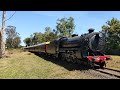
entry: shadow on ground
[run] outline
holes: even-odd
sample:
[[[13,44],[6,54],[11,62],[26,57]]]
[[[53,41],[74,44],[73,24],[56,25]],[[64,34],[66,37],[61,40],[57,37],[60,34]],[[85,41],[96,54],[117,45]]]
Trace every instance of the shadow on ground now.
[[[63,67],[70,71],[77,70],[81,70],[79,71],[84,70],[86,70],[91,69],[87,67],[82,64],[79,64],[65,61],[57,59],[54,59],[50,57],[44,55],[38,54],[34,54],[42,58],[47,61],[49,61]]]

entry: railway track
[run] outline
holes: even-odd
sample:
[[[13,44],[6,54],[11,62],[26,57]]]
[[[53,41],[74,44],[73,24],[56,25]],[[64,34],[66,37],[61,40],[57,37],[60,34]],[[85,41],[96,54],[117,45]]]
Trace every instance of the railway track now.
[[[116,70],[108,68],[103,68],[105,69],[95,69],[95,71],[97,71],[111,76],[116,77],[120,79],[120,71],[118,70]]]

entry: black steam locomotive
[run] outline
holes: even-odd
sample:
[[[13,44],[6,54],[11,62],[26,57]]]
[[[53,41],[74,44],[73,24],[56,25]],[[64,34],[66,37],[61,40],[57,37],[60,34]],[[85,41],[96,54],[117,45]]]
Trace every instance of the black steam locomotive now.
[[[84,34],[80,36],[76,35],[73,35],[72,38],[63,37],[52,41],[51,42],[47,42],[36,45],[25,47],[24,49],[31,52],[38,53],[46,53],[44,54],[49,55],[53,57],[58,58],[61,60],[65,60],[69,62],[77,63],[81,63],[81,62],[89,66],[94,68],[94,66],[98,66],[102,68],[105,66],[106,66],[106,61],[111,59],[110,56],[105,56],[103,53],[105,45],[105,34],[101,32],[94,32],[94,29],[90,28],[92,29],[89,29],[89,33]]]

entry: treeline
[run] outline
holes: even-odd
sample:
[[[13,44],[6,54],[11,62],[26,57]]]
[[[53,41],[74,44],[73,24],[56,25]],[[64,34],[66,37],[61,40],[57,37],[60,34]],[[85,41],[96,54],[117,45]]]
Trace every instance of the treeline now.
[[[105,25],[104,26],[103,24],[102,29],[106,31],[108,36],[106,39],[106,46],[105,50],[106,54],[109,54],[120,55],[120,20],[116,19],[118,18],[113,18],[105,23],[107,24]]]
[[[56,29],[51,29],[50,27],[46,27],[44,31],[46,31],[44,33],[38,32],[36,32],[31,35],[29,35],[31,36],[24,39],[24,44],[25,42],[26,46],[36,45],[36,44],[44,42],[51,41],[58,38],[63,36],[70,37],[71,37],[71,36],[73,33],[75,28],[74,19],[75,18],[70,17],[68,18],[66,18],[58,19],[56,23],[57,25],[56,24]]]
[[[26,45],[27,46],[35,45],[39,43],[46,42],[44,41],[49,41],[53,40],[57,38],[57,32],[56,31],[51,29],[50,27],[46,27],[45,29],[45,33],[37,32],[36,32],[31,35],[30,36],[30,37],[24,39],[24,42]]]

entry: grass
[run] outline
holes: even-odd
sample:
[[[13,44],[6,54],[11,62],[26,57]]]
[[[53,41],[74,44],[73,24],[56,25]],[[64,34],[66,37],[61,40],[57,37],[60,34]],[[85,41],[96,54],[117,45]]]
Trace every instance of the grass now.
[[[39,57],[39,56],[34,55],[34,54],[29,52],[25,52],[21,50],[16,50],[12,49],[14,50],[8,50],[7,52],[8,56],[9,57],[0,59],[0,79],[95,79],[95,77],[91,75],[89,75],[78,70],[69,70],[65,68],[62,66],[56,64],[50,61],[44,60],[44,59]],[[109,62],[107,66],[110,67],[119,68],[120,70],[120,56],[112,56],[113,58],[113,60]]]
[[[107,67],[118,70],[120,70],[120,56],[115,56],[111,55],[112,59],[112,60],[107,63]]]
[[[85,73],[80,73],[80,72],[73,70],[75,71],[70,71],[61,66],[55,64],[49,61],[47,61],[37,56],[32,53],[28,52],[25,52],[21,50],[10,50],[8,51],[7,52],[8,56],[9,56],[8,58],[4,58],[0,59],[0,78],[3,79],[70,79],[79,78],[83,79],[88,78],[93,78],[95,77],[91,77],[88,75],[83,74]]]

